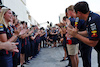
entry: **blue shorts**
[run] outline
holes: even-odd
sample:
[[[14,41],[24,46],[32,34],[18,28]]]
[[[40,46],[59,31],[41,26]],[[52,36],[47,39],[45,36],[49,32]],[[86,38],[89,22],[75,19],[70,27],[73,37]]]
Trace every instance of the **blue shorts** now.
[[[0,56],[0,67],[13,67],[12,55],[8,56],[10,55],[3,55],[5,56]]]

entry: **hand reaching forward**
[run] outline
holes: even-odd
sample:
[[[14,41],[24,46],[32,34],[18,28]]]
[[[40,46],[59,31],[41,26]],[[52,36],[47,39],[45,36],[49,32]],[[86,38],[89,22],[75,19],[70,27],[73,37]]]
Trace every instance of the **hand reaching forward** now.
[[[68,34],[74,37],[78,34],[78,30],[77,27],[73,28],[67,27],[67,30]]]
[[[18,43],[14,43],[7,41],[9,42],[3,42],[5,43],[1,42],[4,47],[4,49],[10,51],[15,52],[19,52],[19,50],[18,50],[16,45],[20,44]]]
[[[15,33],[13,33],[17,36],[18,36],[21,30],[21,27],[18,27],[18,29],[15,29]]]

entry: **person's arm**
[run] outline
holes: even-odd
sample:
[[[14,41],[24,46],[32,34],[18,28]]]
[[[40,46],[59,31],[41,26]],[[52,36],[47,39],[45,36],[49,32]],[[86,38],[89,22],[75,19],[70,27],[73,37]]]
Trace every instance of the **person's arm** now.
[[[54,32],[55,35],[58,34],[57,30],[55,34]]]
[[[20,35],[20,38],[24,39],[26,37],[30,36],[33,33],[33,30],[31,30],[30,33],[29,30],[24,30],[25,33]],[[29,33],[28,32],[29,32]],[[28,34],[27,33],[28,33]]]
[[[26,37],[26,33],[22,34],[24,35],[20,35],[20,38],[23,39]]]
[[[53,41],[53,39],[48,38],[48,40]]]
[[[68,33],[69,34],[74,37],[80,40],[84,43],[90,46],[95,47],[98,42],[98,39],[97,41],[93,40],[89,40],[89,38],[87,38],[79,34],[78,33],[76,28],[70,29],[72,28],[67,27],[67,31]]]
[[[14,45],[11,45],[11,41],[10,43],[8,42],[6,41],[8,41],[7,37],[6,30],[5,26],[2,24],[0,24],[0,49],[8,49],[6,50],[12,49],[13,46],[16,50],[15,51],[17,50],[18,53],[18,49],[15,48],[18,46]],[[6,42],[7,43],[2,43],[2,42]]]
[[[31,36],[31,39],[34,40],[37,36],[38,34],[37,33],[33,36]]]
[[[97,41],[93,40],[89,40],[89,38],[87,38],[79,34],[75,34],[77,35],[75,36],[74,37],[80,40],[84,43],[90,46],[95,47],[97,45],[98,41],[97,39]]]
[[[14,35],[9,39],[8,40],[8,41],[13,42],[15,42],[17,40],[18,36],[19,35]]]
[[[72,38],[72,36],[67,33],[66,32],[66,36],[65,34],[66,38]]]
[[[61,23],[60,22],[61,26],[66,26],[66,24],[65,23]]]
[[[10,51],[19,52],[19,50],[18,50],[16,45],[19,43],[11,43],[10,41],[8,42],[6,33],[2,34],[0,34],[0,41],[1,41],[0,45],[0,49],[4,49]],[[16,39],[16,38],[17,37],[13,38]],[[3,42],[5,43],[2,43]]]
[[[51,32],[50,32],[51,35],[55,34]]]
[[[83,36],[88,36],[87,31],[79,31],[78,33]]]
[[[6,42],[0,42],[0,50],[4,49],[10,51],[15,52],[19,52],[19,50],[18,50],[16,45],[20,44],[18,43],[13,43],[8,41]]]
[[[26,37],[30,36],[33,32],[33,30],[32,30],[27,34],[24,36]]]
[[[60,40],[62,43],[63,39],[63,31],[60,29],[61,36]]]
[[[41,32],[40,37],[46,34],[45,32],[43,33],[42,34]]]
[[[4,34],[0,34],[0,41],[2,42],[6,42],[7,40],[7,36],[5,32]]]
[[[15,31],[15,32],[13,36],[9,39],[8,40],[8,41],[13,42],[15,42],[17,39],[21,30],[21,27],[20,27],[16,30]],[[4,35],[6,38],[8,37]]]
[[[7,35],[5,34],[0,34],[0,41],[4,42],[8,41],[13,42],[16,40],[18,35],[14,35],[9,39],[7,39]]]
[[[61,29],[61,27],[59,31],[61,35],[61,37],[63,37],[63,33]]]
[[[31,38],[33,41],[36,37],[36,34],[34,37],[32,35]]]

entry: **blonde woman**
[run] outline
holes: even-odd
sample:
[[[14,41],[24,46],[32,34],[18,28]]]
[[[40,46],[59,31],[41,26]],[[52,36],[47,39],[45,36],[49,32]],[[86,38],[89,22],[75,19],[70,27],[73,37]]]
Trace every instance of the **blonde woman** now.
[[[1,42],[5,42],[9,41],[12,42],[16,41],[17,37],[18,36],[21,29],[19,28],[16,30],[13,36],[11,34],[11,30],[10,32],[8,28],[9,24],[9,23],[12,19],[12,11],[8,8],[3,7],[0,14],[0,40]],[[0,67],[13,67],[12,56],[12,52],[4,50],[0,50]]]

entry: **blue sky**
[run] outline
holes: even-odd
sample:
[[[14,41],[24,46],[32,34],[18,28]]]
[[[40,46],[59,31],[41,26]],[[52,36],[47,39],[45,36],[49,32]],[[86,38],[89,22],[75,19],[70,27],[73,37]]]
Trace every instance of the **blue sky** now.
[[[26,0],[27,7],[29,11],[32,16],[38,23],[42,23],[48,21],[52,22],[54,24],[59,22],[59,18],[57,17],[61,14],[59,13],[64,13],[65,12],[65,8],[66,8],[70,5],[74,5],[76,3],[80,1],[83,1],[83,0]],[[84,0],[85,1],[87,1],[89,5],[91,11],[97,12],[96,11],[100,12],[100,0]]]

